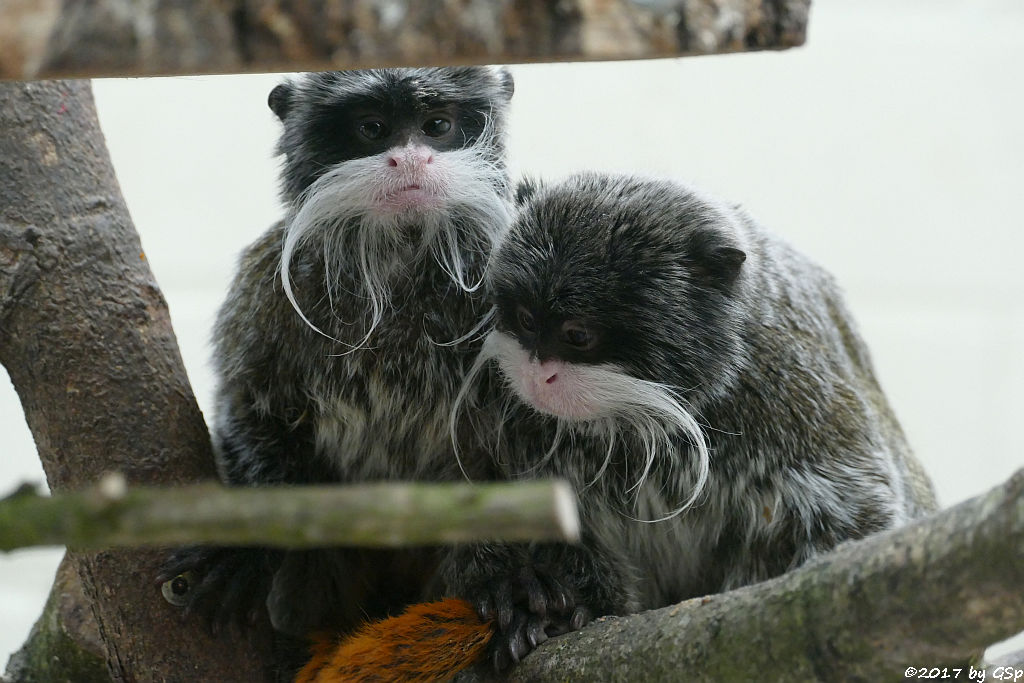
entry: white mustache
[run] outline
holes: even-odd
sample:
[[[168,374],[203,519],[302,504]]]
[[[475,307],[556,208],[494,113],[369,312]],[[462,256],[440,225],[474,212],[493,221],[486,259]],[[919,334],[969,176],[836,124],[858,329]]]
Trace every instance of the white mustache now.
[[[593,366],[578,364],[573,366],[574,375],[596,416],[588,421],[547,416],[556,422],[556,434],[551,447],[531,469],[536,469],[553,457],[565,433],[581,429],[600,436],[607,442],[607,449],[598,472],[587,486],[595,484],[607,470],[617,441],[625,434],[635,435],[640,443],[641,470],[636,480],[624,493],[634,493],[635,502],[658,457],[668,464],[679,462],[677,441],[672,437],[680,432],[691,442],[696,460],[696,480],[689,495],[677,508],[657,519],[635,521],[656,522],[675,517],[693,505],[701,495],[708,478],[710,467],[710,451],[701,426],[686,407],[680,391],[667,385],[633,377],[611,366]],[[509,378],[515,374],[512,370],[528,360],[527,354],[511,336],[493,329],[487,336],[479,353],[464,380],[451,411],[451,436],[460,468],[466,474],[459,456],[455,426],[464,405],[469,402],[470,393],[487,363],[496,359],[505,379],[508,393],[519,392]],[[498,427],[505,422],[505,411],[503,407]],[[524,403],[530,404],[528,400],[520,396]]]
[[[511,217],[505,168],[486,154],[497,137],[489,125],[471,147],[434,154],[431,172],[416,180],[425,192],[440,199],[439,206],[418,208],[414,213],[380,210],[388,198],[409,185],[408,177],[388,170],[388,153],[342,162],[319,178],[303,194],[288,217],[279,270],[285,295],[302,320],[316,332],[350,348],[346,354],[364,346],[390,307],[390,278],[396,268],[395,255],[400,249],[404,226],[414,225],[420,228],[420,249],[429,249],[436,262],[463,291],[474,291],[482,284],[482,278],[471,283],[465,256],[474,252],[487,256],[507,230]],[[314,246],[319,240],[326,264],[325,290],[331,294],[331,271],[356,270],[361,291],[352,293],[364,297],[369,305],[370,323],[361,341],[353,345],[334,338],[309,320],[299,305],[292,284],[290,265],[298,249]]]

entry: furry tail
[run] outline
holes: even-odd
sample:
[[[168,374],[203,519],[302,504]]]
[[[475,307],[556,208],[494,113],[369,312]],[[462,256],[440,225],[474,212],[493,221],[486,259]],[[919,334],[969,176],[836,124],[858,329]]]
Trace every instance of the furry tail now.
[[[469,603],[461,599],[447,598],[439,601],[412,605],[401,615],[366,624],[353,634],[343,638],[320,636],[314,638],[311,660],[297,673],[294,683],[383,683],[405,681],[417,683],[450,679],[458,672],[483,659],[493,632],[491,622],[483,622]]]

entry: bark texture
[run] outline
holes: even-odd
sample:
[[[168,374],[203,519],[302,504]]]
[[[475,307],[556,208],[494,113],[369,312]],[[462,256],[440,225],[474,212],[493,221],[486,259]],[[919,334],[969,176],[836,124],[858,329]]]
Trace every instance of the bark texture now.
[[[810,0],[453,0],[363,0],[359,2],[326,2],[322,0],[154,0],[7,0],[0,7],[0,78],[14,79],[342,69],[403,65],[629,59],[787,48],[804,44]]]
[[[985,647],[1024,630],[1024,473],[1021,469],[1004,486],[906,527],[847,544],[791,573],[760,584],[629,617],[604,619],[580,632],[551,640],[513,670],[512,680],[525,682],[646,680],[729,681],[905,681],[908,668],[950,670],[962,668],[959,680],[968,680],[968,668]],[[989,667],[1012,665],[1019,662],[1019,653]]]
[[[54,583],[42,615],[34,626],[25,645],[9,659],[6,680],[27,683],[84,683],[109,680],[105,659],[105,648],[100,637],[96,622],[88,608],[89,603],[85,597],[76,571],[69,558],[65,557],[58,569]]]
[[[185,375],[165,304],[151,273],[116,182],[96,116],[89,82],[0,83],[0,357],[19,395],[52,491],[60,492],[94,483],[107,471],[121,471],[131,484],[177,485],[215,476],[208,434]],[[237,638],[211,639],[202,629],[183,627],[177,609],[167,604],[152,579],[164,554],[157,550],[125,550],[69,555],[82,580],[105,645],[110,674],[115,680],[148,681],[256,680],[264,673],[260,653],[267,650],[256,635],[250,643]]]
[[[168,489],[126,488],[120,476],[112,476],[93,489],[47,497],[25,490],[0,502],[0,551],[39,545],[66,545],[77,549],[203,543],[223,545],[262,545],[295,548],[333,546],[398,547],[489,541],[576,541],[579,537],[579,522],[571,489],[563,482],[540,481],[496,484],[443,483],[439,484],[403,483],[297,487],[231,488],[210,484]]]

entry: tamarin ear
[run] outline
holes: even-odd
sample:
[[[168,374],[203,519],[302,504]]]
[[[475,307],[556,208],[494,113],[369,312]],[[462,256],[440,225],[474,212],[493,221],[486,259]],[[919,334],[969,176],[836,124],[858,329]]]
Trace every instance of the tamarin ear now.
[[[511,99],[514,93],[514,80],[511,71],[506,67],[500,67],[497,71],[497,75],[499,82],[501,91],[507,100]]]
[[[697,258],[688,263],[688,267],[693,277],[698,280],[727,293],[735,282],[747,257],[746,253],[738,248],[727,246],[717,246],[711,248]]]
[[[716,264],[719,271],[719,276],[730,284],[735,281],[740,272],[742,264],[746,261],[747,256],[745,252],[737,248],[725,246],[727,247],[720,247],[712,251],[711,257],[712,261]]]
[[[279,119],[283,122],[287,115],[292,103],[293,87],[291,83],[282,83],[274,88],[270,93],[268,99],[268,104],[270,108]]]

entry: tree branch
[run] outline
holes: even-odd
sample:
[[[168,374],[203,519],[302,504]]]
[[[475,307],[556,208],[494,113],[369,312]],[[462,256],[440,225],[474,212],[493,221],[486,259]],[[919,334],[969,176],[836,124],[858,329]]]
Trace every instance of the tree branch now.
[[[687,681],[794,680],[902,681],[907,667],[963,667],[989,645],[1024,630],[1024,473],[1022,469],[999,488],[906,527],[848,543],[788,574],[760,584],[629,617],[603,619],[580,632],[551,640],[513,670],[512,681],[546,681],[677,680],[683,671]]]
[[[115,475],[89,490],[47,497],[23,489],[0,502],[0,550],[37,545],[67,545],[77,549],[202,543],[296,547],[347,545],[390,547],[494,540],[517,541],[544,540],[575,541],[580,535],[573,491],[562,482],[539,481],[508,484],[387,484],[229,489],[212,483],[169,489],[137,488],[126,490],[123,479]]]
[[[629,59],[787,48],[804,44],[810,0],[489,0],[369,0],[325,3],[308,0],[155,0],[143,3],[126,0],[7,0],[0,8],[0,78],[39,78],[340,69],[399,65]]]
[[[122,471],[132,484],[179,485],[215,476],[209,437],[182,365],[165,303],[152,276],[122,198],[100,132],[88,82],[55,82],[36,84],[0,83],[0,292],[0,358],[18,392],[51,489],[56,492],[82,488],[112,470]],[[87,554],[69,553],[98,622],[111,677],[133,681],[260,680],[270,656],[268,624],[242,637],[232,633],[213,641],[190,621],[182,624],[179,611],[167,603],[152,582],[165,555],[157,550],[125,550]]]

